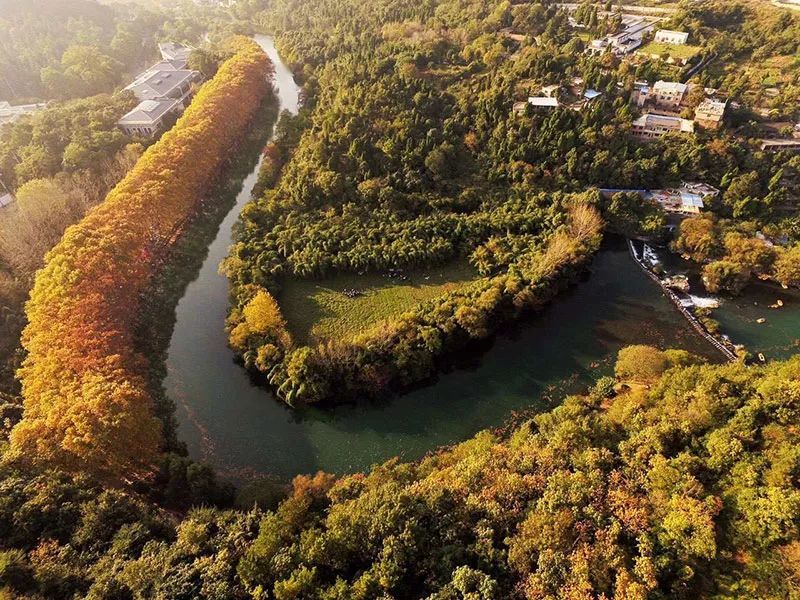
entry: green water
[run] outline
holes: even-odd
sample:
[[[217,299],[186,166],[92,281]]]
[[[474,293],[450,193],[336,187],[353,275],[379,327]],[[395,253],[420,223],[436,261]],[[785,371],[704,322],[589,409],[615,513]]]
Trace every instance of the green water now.
[[[767,284],[753,284],[747,288],[741,297],[731,298],[721,298],[720,307],[714,310],[710,315],[720,323],[720,330],[727,335],[736,343],[743,344],[751,354],[762,353],[767,360],[787,358],[800,351],[800,293],[796,290],[783,290],[779,286]],[[784,305],[779,308],[769,308],[780,299]],[[762,323],[757,323],[761,318],[766,320]]]
[[[176,309],[176,321],[168,352],[165,388],[177,405],[178,433],[193,457],[215,466],[223,474],[239,482],[263,475],[283,479],[321,469],[338,473],[358,471],[396,456],[413,460],[438,447],[463,440],[482,429],[504,424],[515,411],[544,410],[560,402],[565,394],[579,390],[610,370],[614,355],[621,347],[635,342],[667,347],[681,347],[718,359],[712,348],[694,332],[655,286],[631,260],[623,243],[606,246],[596,257],[587,280],[561,296],[541,314],[521,322],[466,358],[437,380],[399,397],[324,411],[312,409],[293,410],[272,398],[267,390],[254,386],[227,346],[223,325],[228,303],[228,283],[216,270],[230,245],[232,228],[256,181],[256,170],[244,182],[233,209],[223,221],[195,280],[189,284]],[[297,90],[287,68],[280,61],[270,38],[257,38],[276,63],[277,81],[282,108],[297,110]]]
[[[785,359],[800,351],[800,291],[795,289],[785,290],[773,283],[755,281],[746,287],[741,296],[713,295],[705,290],[700,277],[700,266],[671,253],[665,248],[658,248],[656,252],[667,274],[687,274],[691,285],[691,294],[701,298],[713,298],[719,302],[719,307],[712,310],[711,317],[720,323],[720,332],[730,338],[734,343],[743,345],[752,355],[763,354],[767,360]],[[780,307],[771,307],[780,301],[784,304]]]

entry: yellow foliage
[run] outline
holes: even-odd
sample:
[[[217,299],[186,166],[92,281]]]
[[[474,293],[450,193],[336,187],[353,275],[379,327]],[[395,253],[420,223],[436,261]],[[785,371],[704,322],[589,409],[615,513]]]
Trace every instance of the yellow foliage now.
[[[18,459],[87,472],[110,481],[130,480],[147,475],[161,444],[160,423],[153,417],[147,374],[148,362],[133,346],[140,297],[147,290],[160,251],[170,243],[186,218],[192,215],[240,135],[244,132],[268,88],[269,61],[261,49],[252,41],[236,40],[237,51],[200,90],[177,124],[145,152],[125,178],[79,224],[69,227],[38,273],[27,307],[28,324],[22,339],[28,355],[19,373],[23,386],[25,417],[11,434],[11,446]]]

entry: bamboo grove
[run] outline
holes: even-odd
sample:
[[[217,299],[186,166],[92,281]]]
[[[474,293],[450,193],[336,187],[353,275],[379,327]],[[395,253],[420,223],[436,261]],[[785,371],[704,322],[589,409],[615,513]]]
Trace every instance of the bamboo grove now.
[[[24,418],[11,433],[12,450],[23,460],[31,460],[72,471],[83,471],[111,481],[133,480],[146,474],[161,444],[161,427],[154,414],[145,374],[149,363],[135,348],[134,337],[137,324],[137,308],[164,253],[177,238],[185,222],[194,214],[233,146],[242,135],[268,89],[272,66],[256,43],[237,37],[231,44],[231,57],[222,65],[216,76],[202,87],[175,127],[149,148],[128,175],[81,222],[69,228],[36,277],[27,308],[28,322],[22,338],[27,356],[20,371],[24,400]]]

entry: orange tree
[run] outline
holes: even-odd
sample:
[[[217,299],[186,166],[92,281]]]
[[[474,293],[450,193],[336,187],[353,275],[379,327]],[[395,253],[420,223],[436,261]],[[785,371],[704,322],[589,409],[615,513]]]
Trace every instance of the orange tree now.
[[[128,175],[78,224],[69,228],[37,275],[27,308],[28,325],[21,339],[28,354],[19,373],[23,384],[24,418],[11,433],[12,448],[19,459],[91,474],[110,481],[130,481],[146,475],[161,444],[161,427],[153,412],[146,376],[147,362],[133,344],[139,303],[156,268],[158,254],[174,240],[183,223],[192,216],[234,144],[246,128],[267,90],[272,68],[267,57],[254,42],[238,37],[231,45],[232,54],[213,79],[205,84],[175,126],[145,153]]]

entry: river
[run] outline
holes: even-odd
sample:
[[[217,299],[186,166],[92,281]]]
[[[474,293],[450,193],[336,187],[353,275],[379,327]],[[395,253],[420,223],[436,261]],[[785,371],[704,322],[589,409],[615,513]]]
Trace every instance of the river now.
[[[324,470],[336,473],[359,471],[395,456],[413,460],[440,446],[466,439],[479,430],[503,424],[515,410],[545,409],[560,402],[566,393],[579,390],[598,377],[609,372],[616,352],[625,344],[644,343],[665,347],[681,347],[719,360],[706,341],[696,334],[628,255],[625,243],[606,244],[594,261],[588,279],[561,296],[541,314],[519,323],[433,382],[399,397],[324,411],[312,408],[293,410],[272,398],[267,390],[254,386],[227,346],[223,325],[228,305],[228,281],[217,272],[231,242],[232,228],[256,181],[257,167],[245,180],[234,207],[224,219],[195,280],[189,284],[176,309],[176,322],[168,352],[165,388],[177,405],[178,437],[186,443],[192,457],[215,466],[222,475],[239,482],[265,475],[283,480],[298,474]],[[269,37],[256,38],[276,65],[276,85],[283,110],[297,111],[298,89]]]

